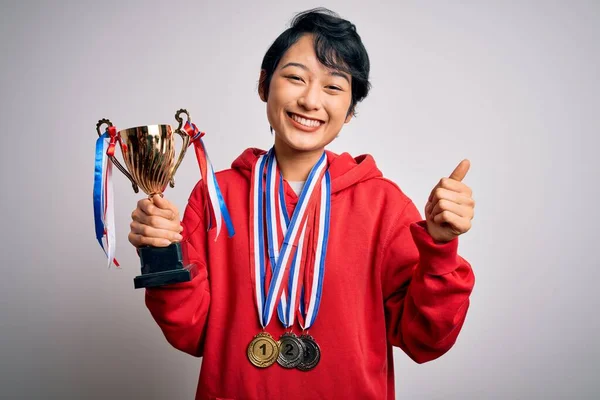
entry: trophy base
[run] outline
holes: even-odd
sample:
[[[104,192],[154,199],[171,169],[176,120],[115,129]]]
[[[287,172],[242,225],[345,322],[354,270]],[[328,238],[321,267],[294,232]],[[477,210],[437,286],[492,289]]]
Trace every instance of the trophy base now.
[[[141,269],[142,275],[138,276],[134,278],[134,286],[136,289],[143,288],[157,287],[165,285],[190,281],[193,277],[195,269],[195,264],[188,264],[183,249],[182,244],[178,242],[165,247],[160,247],[146,246],[138,249],[142,268]]]
[[[143,274],[134,278],[134,285],[135,289],[144,288],[159,287],[165,285],[178,283],[190,281],[192,278],[190,271],[186,269],[181,269],[177,270]]]

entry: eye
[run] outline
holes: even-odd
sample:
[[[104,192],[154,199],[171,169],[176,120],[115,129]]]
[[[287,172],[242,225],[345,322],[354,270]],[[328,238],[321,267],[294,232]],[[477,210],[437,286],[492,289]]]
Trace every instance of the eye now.
[[[297,81],[299,81],[303,82],[303,79],[300,77],[296,75],[288,75],[286,78]]]
[[[329,89],[335,90],[339,91],[343,91],[341,90],[343,89],[337,86],[331,85],[326,87]]]

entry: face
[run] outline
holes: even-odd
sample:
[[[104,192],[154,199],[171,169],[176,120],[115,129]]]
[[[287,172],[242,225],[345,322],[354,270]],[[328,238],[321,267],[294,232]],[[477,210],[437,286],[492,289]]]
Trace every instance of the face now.
[[[351,102],[351,76],[343,72],[329,69],[319,62],[315,53],[312,35],[304,35],[293,45],[285,53],[273,74],[267,98],[267,116],[275,134],[275,145],[277,149],[295,153],[300,152],[321,152],[339,133],[345,123],[349,122],[352,116],[348,112]],[[261,97],[265,102],[264,92],[259,90]]]

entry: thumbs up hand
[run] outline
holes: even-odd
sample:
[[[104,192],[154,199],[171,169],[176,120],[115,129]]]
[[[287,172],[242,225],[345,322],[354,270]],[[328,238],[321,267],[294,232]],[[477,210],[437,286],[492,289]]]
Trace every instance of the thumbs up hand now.
[[[470,167],[470,161],[466,159],[461,161],[448,178],[444,177],[439,182],[433,189],[426,204],[425,211],[427,230],[430,236],[437,242],[447,242],[468,231],[471,227],[471,221],[474,216],[474,212],[475,202],[472,197],[472,190],[462,182]]]

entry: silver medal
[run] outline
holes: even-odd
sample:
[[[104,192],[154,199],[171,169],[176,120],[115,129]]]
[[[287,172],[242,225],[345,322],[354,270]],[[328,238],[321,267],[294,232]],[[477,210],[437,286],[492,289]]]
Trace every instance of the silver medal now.
[[[296,368],[302,361],[305,351],[305,345],[293,332],[286,332],[281,337],[279,341],[279,355],[277,359],[278,364],[285,368]]]

